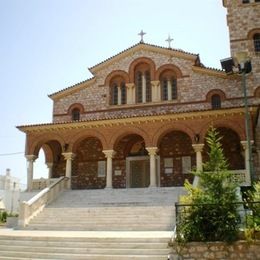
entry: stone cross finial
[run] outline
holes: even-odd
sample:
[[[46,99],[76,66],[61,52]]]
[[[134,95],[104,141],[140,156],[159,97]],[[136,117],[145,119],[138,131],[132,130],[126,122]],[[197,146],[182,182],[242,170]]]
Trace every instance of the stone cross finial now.
[[[167,41],[169,45],[168,48],[171,48],[171,43],[173,40],[170,36],[169,34],[168,37],[166,40]]]
[[[143,41],[143,37],[146,33],[142,31],[144,30],[141,30],[141,31],[138,35],[142,36],[141,37],[140,43],[141,43],[145,42]]]

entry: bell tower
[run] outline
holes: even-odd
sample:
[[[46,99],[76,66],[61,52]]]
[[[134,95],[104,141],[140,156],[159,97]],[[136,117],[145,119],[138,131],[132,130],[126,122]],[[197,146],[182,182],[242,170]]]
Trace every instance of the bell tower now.
[[[229,28],[230,45],[231,55],[233,57],[235,57],[237,52],[246,51],[251,59],[252,67],[252,71],[254,75],[254,83],[255,87],[260,86],[260,0],[223,0],[223,4],[227,9],[227,24]]]

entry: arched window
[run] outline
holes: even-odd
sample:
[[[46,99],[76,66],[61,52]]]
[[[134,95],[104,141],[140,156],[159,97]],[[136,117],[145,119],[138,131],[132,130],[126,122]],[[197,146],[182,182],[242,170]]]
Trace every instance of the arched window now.
[[[253,38],[254,44],[254,48],[255,52],[258,52],[259,54],[260,50],[260,33],[255,33],[257,34],[254,34]]]
[[[112,101],[112,105],[117,105],[118,103],[118,85],[115,83],[114,83],[111,89],[112,93],[111,92]]]
[[[151,82],[150,71],[146,71],[145,73],[146,89],[146,102],[151,102]]]
[[[136,95],[136,99],[137,103],[143,103],[150,102],[151,100],[151,74],[149,65],[145,63],[141,63],[137,65],[135,69],[135,77]]]
[[[80,120],[80,109],[78,108],[74,108],[71,113],[72,119],[72,121],[76,121]]]
[[[142,89],[142,74],[139,70],[136,74],[136,89],[137,103],[142,103],[143,98],[142,97],[143,92]]]
[[[211,99],[211,103],[212,109],[217,109],[221,108],[221,97],[217,94],[213,94],[215,95],[212,95]]]
[[[117,105],[126,104],[127,97],[126,86],[124,78],[120,76],[114,76],[110,82],[110,104],[113,105]]]
[[[121,85],[121,102],[122,104],[126,104],[126,100],[127,102],[126,97],[127,99],[126,87],[125,82],[122,82]]]
[[[175,78],[174,77],[171,81],[172,95],[172,99],[177,99],[177,79]]]
[[[171,70],[165,70],[160,76],[161,94],[161,99],[164,100],[172,100],[177,99],[177,79],[173,71]]]

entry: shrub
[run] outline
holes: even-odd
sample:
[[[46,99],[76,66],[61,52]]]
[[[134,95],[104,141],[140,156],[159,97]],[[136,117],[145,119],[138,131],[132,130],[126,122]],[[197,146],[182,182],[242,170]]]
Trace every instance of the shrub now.
[[[200,241],[225,241],[230,242],[236,240],[238,237],[240,218],[238,212],[237,205],[233,203],[238,201],[236,193],[237,185],[233,183],[231,174],[228,170],[228,165],[226,160],[224,157],[220,142],[221,138],[213,127],[209,132],[206,141],[210,148],[209,155],[209,161],[204,164],[202,172],[192,172],[196,175],[200,177],[199,187],[195,188],[189,183],[186,181],[185,185],[188,195],[182,197],[180,201],[181,204],[191,204],[188,206],[184,206],[185,210],[181,211],[181,221],[177,227],[177,241],[181,242]]]

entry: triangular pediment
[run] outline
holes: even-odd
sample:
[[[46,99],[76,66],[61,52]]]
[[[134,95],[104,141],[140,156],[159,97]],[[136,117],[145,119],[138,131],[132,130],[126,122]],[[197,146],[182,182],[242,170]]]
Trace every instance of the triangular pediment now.
[[[90,72],[93,74],[107,66],[108,66],[113,63],[128,56],[130,56],[139,51],[146,51],[164,54],[164,55],[168,55],[172,57],[176,57],[192,61],[196,62],[195,61],[199,58],[198,54],[194,54],[178,49],[167,48],[155,45],[144,43],[139,43],[135,45],[134,45],[115,55],[101,62],[96,65],[89,68]]]

